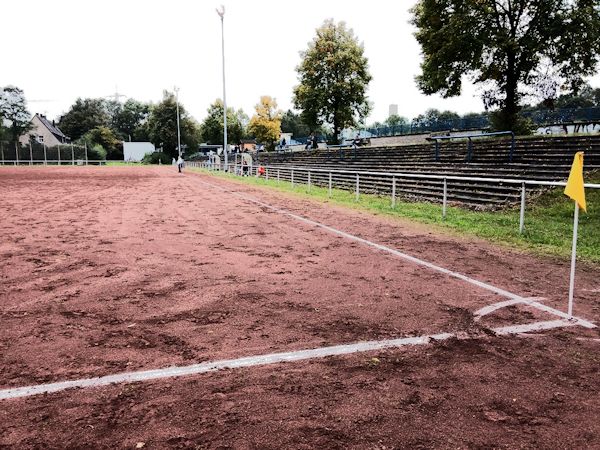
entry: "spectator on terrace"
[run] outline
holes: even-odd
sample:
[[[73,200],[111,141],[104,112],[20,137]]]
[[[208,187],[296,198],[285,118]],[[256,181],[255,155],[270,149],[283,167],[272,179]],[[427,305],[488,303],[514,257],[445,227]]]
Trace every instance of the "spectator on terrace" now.
[[[312,147],[313,144],[312,144],[314,136],[314,133],[311,133],[309,137],[308,136],[307,141],[305,146],[305,150],[306,150]]]

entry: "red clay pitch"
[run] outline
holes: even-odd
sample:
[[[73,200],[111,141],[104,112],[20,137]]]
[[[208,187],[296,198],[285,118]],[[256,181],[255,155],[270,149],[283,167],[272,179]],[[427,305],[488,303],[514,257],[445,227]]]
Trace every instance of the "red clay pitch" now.
[[[461,330],[476,338],[415,348],[195,376],[187,378],[73,391],[3,402],[0,411],[0,446],[133,446],[142,441],[147,447],[254,448],[353,447],[357,448],[507,446],[589,446],[600,445],[598,420],[598,332],[575,327],[526,338],[488,337],[485,327],[555,319],[546,314],[520,307],[500,311],[481,324],[473,323],[472,312],[504,298],[250,203],[223,190],[231,190],[465,274],[523,296],[543,297],[546,305],[565,309],[569,264],[515,253],[476,241],[439,235],[428,229],[198,174],[179,175],[171,168],[66,168],[0,168],[0,389],[35,384],[337,344]],[[576,315],[598,321],[598,268],[578,266]],[[579,424],[570,434],[569,420]]]

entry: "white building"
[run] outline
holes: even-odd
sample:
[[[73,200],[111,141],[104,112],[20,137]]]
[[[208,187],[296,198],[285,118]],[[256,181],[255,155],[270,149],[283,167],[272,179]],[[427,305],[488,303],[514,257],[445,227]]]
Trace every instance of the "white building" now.
[[[153,144],[149,142],[123,142],[123,152],[125,161],[141,161],[145,155],[151,153],[155,152],[155,148]]]

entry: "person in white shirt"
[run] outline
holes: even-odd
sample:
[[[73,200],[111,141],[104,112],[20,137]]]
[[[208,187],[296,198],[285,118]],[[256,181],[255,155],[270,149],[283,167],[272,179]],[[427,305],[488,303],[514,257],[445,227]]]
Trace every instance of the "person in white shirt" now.
[[[184,165],[184,161],[181,155],[179,155],[179,157],[177,161],[178,171],[180,173],[182,173],[182,170]]]

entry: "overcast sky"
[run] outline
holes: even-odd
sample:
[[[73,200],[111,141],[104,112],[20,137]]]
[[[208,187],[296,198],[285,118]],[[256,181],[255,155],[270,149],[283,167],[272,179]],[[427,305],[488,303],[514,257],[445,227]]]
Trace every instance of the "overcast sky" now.
[[[0,86],[12,84],[24,89],[31,113],[40,112],[54,118],[67,110],[77,97],[105,97],[118,92],[142,101],[160,102],[164,89],[180,88],[180,101],[197,120],[202,120],[210,103],[222,96],[221,41],[220,20],[215,9],[222,1],[225,6],[225,35],[227,104],[252,115],[261,94],[273,96],[284,111],[292,106],[292,89],[297,83],[295,68],[300,60],[299,52],[305,49],[325,19],[345,21],[363,43],[373,77],[367,94],[374,107],[368,122],[386,120],[389,104],[399,104],[399,114],[411,119],[428,108],[449,109],[462,113],[481,111],[483,107],[476,88],[466,83],[462,96],[451,99],[421,95],[414,82],[421,60],[420,49],[413,35],[409,10],[415,0],[372,0],[368,1],[320,0],[289,1],[275,0],[108,0],[96,1],[70,0],[4,0],[2,4],[2,23],[0,35],[3,56],[0,71]]]

